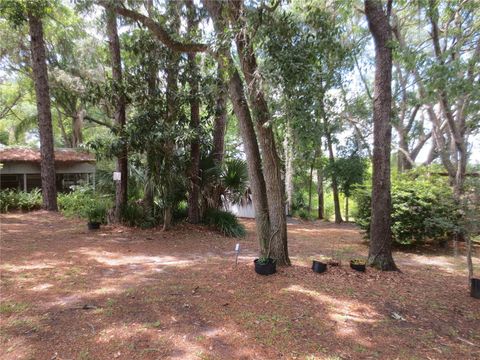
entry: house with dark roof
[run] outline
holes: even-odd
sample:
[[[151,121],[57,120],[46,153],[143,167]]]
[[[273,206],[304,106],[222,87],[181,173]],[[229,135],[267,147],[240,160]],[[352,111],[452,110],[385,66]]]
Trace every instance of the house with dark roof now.
[[[15,189],[29,191],[35,188],[41,188],[40,161],[40,151],[37,149],[18,147],[5,147],[0,149],[0,189]],[[67,149],[57,148],[55,152],[56,185],[59,192],[69,192],[72,185],[78,185],[90,183],[94,185],[95,179],[95,156],[87,152],[75,149]]]

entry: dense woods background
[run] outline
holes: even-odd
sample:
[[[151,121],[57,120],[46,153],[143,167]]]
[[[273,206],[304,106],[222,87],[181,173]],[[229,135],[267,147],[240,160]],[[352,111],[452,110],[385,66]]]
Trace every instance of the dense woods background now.
[[[238,235],[244,233],[235,218],[223,212],[225,204],[253,202],[255,208],[256,231],[262,257],[274,257],[280,265],[289,265],[286,225],[288,214],[308,220],[356,221],[370,238],[369,263],[385,270],[397,269],[391,254],[391,244],[411,244],[428,241],[474,240],[478,233],[480,73],[480,11],[475,1],[438,0],[418,1],[245,1],[116,1],[4,0],[0,6],[0,90],[0,142],[6,146],[39,146],[41,151],[43,208],[61,211],[144,227],[162,226],[167,231],[177,219],[216,224],[225,234]],[[97,154],[97,183],[77,186],[68,194],[56,194],[53,147],[85,148]],[[2,209],[22,207],[22,195],[28,209],[40,196],[3,191]],[[121,181],[112,182],[112,171],[121,172]]]

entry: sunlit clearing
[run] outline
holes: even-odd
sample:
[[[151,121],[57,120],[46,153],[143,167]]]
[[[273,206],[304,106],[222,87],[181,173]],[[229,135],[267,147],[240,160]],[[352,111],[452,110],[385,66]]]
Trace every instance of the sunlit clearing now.
[[[7,271],[16,272],[22,272],[28,270],[35,270],[50,269],[67,264],[64,262],[35,262],[29,261],[29,264],[22,265],[18,265],[6,264],[0,266],[0,269]]]
[[[120,253],[115,253],[104,251],[100,251],[85,249],[82,249],[75,251],[88,256],[95,261],[108,265],[113,266],[130,265],[128,264],[154,265],[177,266],[182,267],[192,263],[192,260],[181,260],[173,256],[157,256],[135,255],[124,255]]]
[[[351,337],[360,344],[367,347],[372,346],[371,342],[367,339],[362,338],[360,333],[357,328],[358,324],[372,324],[376,322],[380,319],[380,315],[369,306],[362,304],[358,304],[352,301],[346,300],[340,300],[325,294],[319,293],[318,291],[305,289],[304,287],[296,285],[292,285],[282,290],[291,293],[298,293],[310,296],[315,299],[321,304],[326,305],[329,311],[328,315],[332,321],[333,320],[336,325],[336,332],[338,336],[347,337]]]
[[[31,288],[32,291],[43,291],[48,289],[52,287],[53,287],[53,285],[49,283],[43,283],[45,284],[40,284]]]

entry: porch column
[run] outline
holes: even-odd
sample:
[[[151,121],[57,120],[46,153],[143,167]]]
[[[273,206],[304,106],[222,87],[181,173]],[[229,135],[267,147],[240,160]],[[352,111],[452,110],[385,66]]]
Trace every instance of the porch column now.
[[[27,174],[24,173],[23,176],[23,187],[25,192],[27,192]]]

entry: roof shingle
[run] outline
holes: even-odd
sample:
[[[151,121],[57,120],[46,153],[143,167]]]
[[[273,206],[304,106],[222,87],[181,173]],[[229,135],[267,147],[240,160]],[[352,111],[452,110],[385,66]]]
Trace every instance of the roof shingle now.
[[[27,162],[40,163],[41,158],[39,149],[15,147],[0,149],[0,162]],[[85,151],[73,149],[57,148],[55,151],[55,162],[59,163],[78,162],[95,162],[95,156],[92,154]]]

